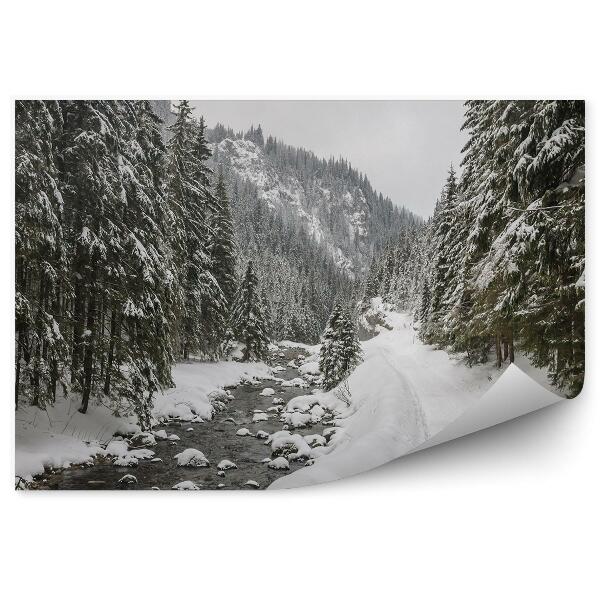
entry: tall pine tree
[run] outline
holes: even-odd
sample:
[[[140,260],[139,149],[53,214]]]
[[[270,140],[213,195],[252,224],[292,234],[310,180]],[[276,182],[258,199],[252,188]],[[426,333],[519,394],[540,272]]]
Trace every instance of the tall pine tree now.
[[[232,329],[238,340],[244,343],[243,360],[247,361],[251,359],[260,360],[265,359],[269,342],[266,332],[266,325],[258,282],[253,266],[253,262],[249,261],[234,302],[232,313]]]

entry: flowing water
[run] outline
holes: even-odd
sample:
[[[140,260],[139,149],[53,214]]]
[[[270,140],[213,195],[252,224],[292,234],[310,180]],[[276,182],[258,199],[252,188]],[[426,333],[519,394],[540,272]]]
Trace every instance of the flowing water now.
[[[161,461],[140,460],[135,467],[115,467],[110,457],[97,459],[94,465],[89,467],[77,466],[47,474],[34,485],[35,489],[111,490],[124,488],[118,482],[126,473],[137,477],[137,483],[127,485],[126,489],[170,489],[177,483],[188,480],[202,489],[252,489],[244,484],[249,480],[255,480],[263,490],[276,479],[305,465],[300,462],[290,462],[290,470],[280,471],[269,468],[262,460],[271,456],[271,448],[261,440],[251,436],[236,436],[238,429],[246,426],[253,434],[260,430],[270,433],[281,430],[283,426],[277,413],[269,412],[267,421],[252,423],[253,412],[256,408],[265,411],[272,406],[273,397],[282,398],[286,404],[293,397],[310,393],[305,389],[282,387],[276,382],[265,380],[256,385],[240,385],[230,390],[235,398],[226,404],[225,409],[215,414],[213,420],[200,423],[173,421],[162,424],[156,428],[181,437],[177,442],[157,438],[157,445],[150,447]],[[188,448],[194,448],[202,451],[210,462],[210,467],[179,467],[174,456]],[[276,375],[286,380],[300,376],[295,368],[287,367],[287,363],[298,355],[298,349],[288,349],[283,352],[285,356],[276,358],[273,362],[287,368]],[[303,435],[318,433],[322,435],[325,424],[322,422],[294,431]],[[218,475],[217,464],[225,458],[237,464],[237,469],[230,469],[222,476]],[[266,386],[275,389],[275,396],[265,397],[259,394]],[[322,419],[327,422],[329,415]]]

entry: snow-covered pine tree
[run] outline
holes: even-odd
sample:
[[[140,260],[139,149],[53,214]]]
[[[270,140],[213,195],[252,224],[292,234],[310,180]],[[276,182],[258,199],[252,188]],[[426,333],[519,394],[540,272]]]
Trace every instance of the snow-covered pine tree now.
[[[322,337],[322,344],[319,357],[319,367],[322,374],[322,386],[325,391],[329,391],[345,380],[361,360],[362,354],[360,343],[357,336],[356,329],[351,313],[347,310],[343,310],[340,304],[336,304],[330,316],[324,333]]]
[[[266,355],[269,341],[266,332],[266,327],[257,276],[254,272],[253,262],[249,261],[234,302],[232,313],[232,328],[236,338],[244,344],[243,361],[264,359]]]
[[[434,266],[439,267],[444,254],[450,257],[442,278],[435,267],[432,273],[432,306],[435,310],[421,331],[453,350],[466,351],[470,363],[485,360],[489,349],[494,347],[497,365],[514,360],[514,342],[518,342],[539,367],[549,367],[553,383],[577,393],[583,382],[583,313],[584,291],[580,283],[584,267],[584,104],[576,101],[468,101],[464,127],[469,131],[457,203],[444,236],[439,236],[447,206],[440,200],[433,221],[432,253]],[[445,288],[436,296],[437,279]]]
[[[102,323],[110,324],[106,355],[102,362],[103,392],[112,396],[116,411],[123,405],[134,410],[142,429],[149,429],[153,395],[161,385],[172,385],[170,368],[172,360],[171,335],[174,271],[169,244],[171,213],[163,192],[164,148],[161,135],[160,122],[147,101],[123,101],[118,103],[120,145],[118,160],[123,202],[119,237],[110,250],[111,262],[116,266],[106,288],[112,289],[108,302],[103,302]]]
[[[346,308],[343,312],[340,324],[339,339],[339,347],[337,355],[336,374],[336,378],[341,382],[347,378],[362,360],[362,349],[358,337],[354,318],[350,311]]]
[[[215,191],[216,207],[212,220],[213,243],[212,241],[212,257],[213,273],[223,293],[228,313],[231,308],[236,290],[235,270],[236,266],[236,246],[230,205],[222,169],[219,169]]]
[[[215,244],[219,243],[219,237],[223,232],[214,231],[215,218],[222,210],[218,199],[212,188],[212,172],[206,161],[212,156],[206,138],[206,130],[204,119],[200,118],[198,124],[194,126],[193,147],[193,153],[195,160],[192,172],[193,177],[200,191],[200,198],[202,203],[201,210],[204,217],[204,229],[199,240],[201,266],[199,280],[199,285],[201,309],[201,320],[200,324],[201,334],[200,343],[198,349],[203,356],[215,360],[221,356],[227,331],[228,307],[226,298],[217,278],[218,267],[215,263]]]
[[[379,278],[380,266],[375,257],[372,257],[365,283],[361,306],[364,311],[370,307],[370,300],[379,295]]]
[[[192,121],[192,109],[187,100],[182,100],[177,106],[177,119],[169,128],[171,136],[168,143],[167,174],[167,190],[171,209],[175,215],[173,247],[175,263],[179,265],[178,281],[181,291],[181,304],[178,311],[176,335],[181,357],[187,359],[192,352],[214,355],[221,341],[214,334],[215,328],[224,333],[222,293],[211,271],[210,249],[207,245],[211,237],[209,223],[213,198],[210,189],[210,172],[205,162],[210,153],[204,137],[203,122],[199,126]]]
[[[62,193],[65,201],[64,224],[67,251],[71,257],[70,282],[73,291],[71,345],[71,381],[82,394],[81,412],[86,412],[92,390],[97,381],[96,374],[106,343],[102,317],[104,304],[112,301],[123,267],[119,252],[114,249],[121,239],[124,196],[120,178],[119,160],[120,128],[118,102],[104,101],[61,101],[63,117],[63,132],[58,144],[60,160]]]
[[[338,384],[336,367],[339,348],[339,334],[343,313],[341,306],[336,303],[329,318],[324,332],[322,338],[322,342],[319,357],[319,366],[322,376],[322,385],[324,390],[328,391],[332,389]]]
[[[447,299],[451,295],[456,284],[455,279],[456,266],[459,262],[460,245],[455,237],[457,219],[458,193],[455,169],[451,164],[445,185],[437,205],[432,224],[432,258],[433,262],[428,315],[426,328],[421,331],[427,343],[448,344],[449,336],[444,321],[449,309]]]
[[[431,294],[429,286],[427,279],[425,279],[423,283],[421,294],[420,303],[418,309],[418,319],[422,325],[427,322],[430,308],[431,298]]]
[[[471,301],[472,305],[466,330],[471,337],[493,340],[498,367],[506,359],[512,359],[516,308],[516,296],[505,294],[510,279],[517,280],[514,276],[497,267],[506,255],[504,250],[497,251],[494,246],[502,231],[513,218],[514,210],[520,203],[516,182],[512,174],[516,152],[527,135],[533,103],[529,101],[478,101],[467,104],[464,127],[470,130],[471,137],[466,149],[464,164],[465,168],[462,185],[468,204],[468,211],[474,221],[466,246],[465,264],[469,272],[465,280],[466,286],[464,293]]]
[[[530,126],[511,163],[521,203],[513,212],[511,221],[498,239],[505,242],[511,250],[503,268],[510,273],[511,286],[507,289],[508,302],[515,298],[518,303],[518,334],[523,348],[532,358],[536,365],[549,368],[552,382],[576,395],[582,388],[584,375],[584,304],[585,290],[582,284],[585,265],[585,117],[584,101],[559,101],[546,100],[534,102]]]
[[[67,256],[64,251],[63,214],[64,204],[59,182],[58,163],[53,141],[62,131],[62,117],[57,102],[31,101],[17,101],[15,108],[15,282],[16,352],[15,403],[22,396],[36,405],[43,406],[54,401],[57,383],[62,379],[67,357],[67,345],[63,336],[64,326],[62,308],[64,297],[68,294],[67,277]]]

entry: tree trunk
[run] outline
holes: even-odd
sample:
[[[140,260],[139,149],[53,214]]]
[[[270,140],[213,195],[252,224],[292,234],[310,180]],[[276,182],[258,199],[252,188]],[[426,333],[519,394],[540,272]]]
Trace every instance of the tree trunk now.
[[[75,382],[79,369],[81,361],[82,347],[82,337],[84,329],[84,320],[85,316],[84,311],[85,297],[83,285],[80,281],[75,289],[74,312],[74,321],[72,347],[71,374],[71,383]]]
[[[33,390],[33,395],[32,404],[35,406],[40,406],[43,404],[40,399],[40,376],[41,360],[45,352],[44,345],[40,335],[36,343],[34,357]],[[45,278],[42,276],[40,281],[38,295],[38,316],[36,320],[38,323],[45,308],[45,299],[46,287],[44,281]]]
[[[18,406],[19,392],[20,377],[21,365],[21,332],[19,331],[17,335],[16,355],[15,392],[15,410]]]
[[[96,328],[95,318],[96,306],[96,301],[95,290],[91,289],[88,305],[87,320],[86,330],[90,333],[86,333],[83,370],[83,381],[82,404],[80,410],[81,413],[86,413],[88,407],[92,384],[93,364],[95,346]]]
[[[511,364],[514,363],[515,358],[514,353],[514,336],[512,328],[509,333],[509,361]]]
[[[104,395],[110,395],[111,375],[114,358],[115,345],[116,341],[117,323],[117,314],[114,303],[111,308],[111,312],[110,335],[108,357],[106,367],[106,371],[104,385]]]
[[[505,362],[509,357],[509,340],[507,336],[503,336],[503,362]]]
[[[500,335],[499,333],[496,333],[495,340],[496,360],[496,364],[497,368],[501,368],[502,364],[501,342]]]

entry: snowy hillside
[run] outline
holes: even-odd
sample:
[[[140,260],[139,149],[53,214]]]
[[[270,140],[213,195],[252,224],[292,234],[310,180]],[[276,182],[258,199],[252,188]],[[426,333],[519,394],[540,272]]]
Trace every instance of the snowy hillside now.
[[[280,211],[291,216],[303,225],[316,242],[324,244],[338,267],[348,273],[354,273],[356,265],[348,248],[352,246],[358,247],[367,245],[366,215],[368,207],[360,188],[353,195],[348,189],[337,199],[330,189],[318,185],[308,192],[294,173],[288,170],[280,170],[253,141],[242,139],[226,139],[214,147],[215,159],[229,165],[237,176],[255,185],[261,198],[271,210]],[[347,236],[345,240],[336,240],[327,225],[321,221],[320,214],[338,211],[345,221]]]
[[[345,161],[321,160],[310,152],[286,146],[269,137],[265,143],[259,128],[240,138],[227,131],[229,137],[219,140],[219,134],[212,133],[216,140],[211,147],[214,162],[224,168],[231,181],[239,181],[252,186],[258,198],[263,201],[269,210],[282,215],[286,221],[300,225],[313,241],[323,246],[338,268],[351,277],[362,275],[372,255],[391,239],[395,239],[401,229],[414,227],[420,220],[404,209],[395,208],[389,199],[383,197],[372,189],[366,177],[356,171]]]

